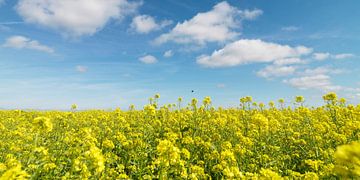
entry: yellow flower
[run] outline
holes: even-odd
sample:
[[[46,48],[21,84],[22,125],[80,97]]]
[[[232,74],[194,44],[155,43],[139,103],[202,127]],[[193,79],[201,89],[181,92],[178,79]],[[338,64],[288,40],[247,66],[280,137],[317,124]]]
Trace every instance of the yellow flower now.
[[[210,105],[211,103],[211,98],[209,97],[205,97],[203,101],[203,103],[206,107],[206,105]]]
[[[303,103],[305,100],[303,96],[296,96],[295,98],[295,102],[298,103]]]
[[[183,148],[181,151],[185,159],[188,160],[190,159],[190,153],[187,149]]]
[[[323,161],[319,160],[305,160],[305,163],[310,166],[313,170],[318,171],[319,170],[319,166],[323,164]]]
[[[157,99],[161,98],[160,97],[160,94],[155,94],[154,98]]]
[[[109,139],[105,139],[103,142],[103,146],[106,148],[110,149],[114,149],[115,147],[114,143],[110,140]]]
[[[76,104],[72,104],[71,106],[71,110],[76,110],[77,109],[77,105]]]
[[[46,170],[47,172],[51,170],[56,168],[57,167],[55,163],[48,163],[44,165],[45,172]]]
[[[335,103],[337,100],[337,94],[333,92],[332,92],[330,93],[329,93],[323,96],[323,99],[328,102]]]
[[[191,165],[190,172],[191,172],[190,177],[192,177],[192,179],[203,179],[207,176],[206,175],[203,168],[199,166],[195,165],[193,165],[192,167]]]
[[[159,160],[161,164],[162,165],[167,166],[174,165],[180,162],[180,156],[181,150],[180,152],[179,148],[175,147],[171,141],[167,140],[161,140],[156,148],[159,155]]]
[[[286,101],[285,100],[281,98],[281,99],[278,100],[279,103],[282,104]]]
[[[85,152],[85,155],[91,163],[92,161],[92,166],[93,166],[97,174],[102,172],[105,168],[105,160],[102,154],[100,149],[95,146],[91,146],[89,150]]]
[[[196,106],[198,101],[196,98],[193,98],[191,101],[191,105],[194,106]]]
[[[283,179],[279,174],[275,172],[270,169],[261,169],[260,172],[260,177],[266,179],[277,180],[281,180]]]
[[[351,144],[339,146],[336,151],[334,157],[335,155],[336,164],[335,168],[337,172],[340,176],[351,177],[360,177],[360,143],[358,142],[352,142]]]
[[[19,164],[14,167],[13,167],[8,170],[3,174],[2,175],[1,177],[0,175],[0,180],[21,180],[25,179],[24,180],[29,178],[31,176],[23,170],[22,169],[20,164]]]
[[[317,174],[313,172],[306,172],[304,176],[303,175],[303,179],[308,180],[318,180],[319,178]]]
[[[52,131],[53,127],[53,125],[50,119],[46,117],[38,117],[33,120],[33,124],[35,127],[36,128],[40,130],[45,132],[49,132]]]

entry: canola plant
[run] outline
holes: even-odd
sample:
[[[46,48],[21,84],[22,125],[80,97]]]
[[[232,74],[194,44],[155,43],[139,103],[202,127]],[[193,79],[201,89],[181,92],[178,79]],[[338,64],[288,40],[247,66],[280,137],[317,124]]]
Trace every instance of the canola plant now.
[[[0,111],[0,179],[145,179],[360,179],[360,105],[351,105],[346,103],[345,99],[338,99],[334,92],[323,96],[326,105],[319,107],[307,107],[303,105],[304,98],[300,96],[296,97],[291,107],[286,106],[282,98],[277,103],[271,102],[267,105],[253,102],[251,97],[240,98],[240,107],[228,108],[215,108],[211,106],[211,99],[207,96],[201,104],[194,98],[188,106],[182,107],[182,98],[177,99],[179,103],[158,107],[160,95],[156,95],[143,110],[135,110],[133,105],[126,112],[119,109],[112,111],[93,110],[89,111],[76,111],[76,105],[72,105],[72,110],[67,112],[55,111],[30,111],[14,110]]]

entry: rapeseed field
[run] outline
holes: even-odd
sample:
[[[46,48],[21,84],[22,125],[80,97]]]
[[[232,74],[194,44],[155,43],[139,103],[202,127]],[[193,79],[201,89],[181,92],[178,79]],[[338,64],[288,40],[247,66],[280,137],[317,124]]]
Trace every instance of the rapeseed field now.
[[[323,96],[324,105],[320,107],[306,107],[302,96],[295,97],[292,104],[285,104],[283,99],[266,104],[253,102],[251,97],[240,98],[239,107],[227,108],[213,108],[211,98],[207,97],[201,102],[194,98],[188,105],[179,98],[177,103],[159,107],[158,102],[161,95],[156,94],[142,110],[136,110],[133,105],[127,110],[105,111],[101,110],[77,111],[77,106],[73,105],[70,111],[38,111],[6,110],[0,111],[0,179],[169,179],[360,179],[360,105],[347,104],[345,99],[338,98],[334,92]]]

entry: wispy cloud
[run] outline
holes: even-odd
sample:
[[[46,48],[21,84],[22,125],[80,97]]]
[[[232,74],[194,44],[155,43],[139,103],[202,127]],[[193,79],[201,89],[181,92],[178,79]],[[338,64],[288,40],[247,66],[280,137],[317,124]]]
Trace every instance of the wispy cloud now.
[[[282,27],[281,30],[284,31],[298,31],[300,28],[296,26],[284,26],[286,27]]]
[[[169,50],[167,51],[162,55],[167,58],[172,57],[174,53],[173,52],[172,50]]]
[[[42,44],[35,40],[33,40],[23,36],[12,36],[8,38],[2,46],[5,47],[9,48],[24,49],[29,49],[34,50],[41,51],[49,53],[54,53],[54,49],[52,49],[52,48]]]
[[[315,53],[313,54],[313,58],[316,60],[322,61],[328,59],[345,59],[355,57],[355,55],[350,53],[335,54],[331,54],[327,52],[325,53]]]
[[[330,68],[331,67],[321,66],[323,67],[318,67],[310,69],[306,69],[302,72],[299,74],[303,75],[312,76],[322,74],[339,74],[346,73],[346,70],[342,69]]]
[[[80,65],[76,66],[76,71],[80,73],[84,73],[88,71],[88,67]]]
[[[243,19],[248,20],[253,20],[257,18],[258,17],[263,14],[263,11],[259,9],[250,10],[246,9],[247,10],[240,11],[240,15],[241,15]]]
[[[332,84],[330,76],[323,74],[317,74],[319,75],[309,76],[304,76],[288,79],[290,80],[284,80],[284,82],[296,88],[304,90],[311,89],[315,89],[325,91],[336,91],[342,89],[342,88],[343,87],[334,85]]]
[[[330,53],[314,53],[313,56],[314,59],[317,60],[321,61],[329,58],[331,55]]]
[[[225,88],[226,86],[226,84],[220,83],[215,86],[218,88]]]
[[[296,57],[292,57],[290,58],[286,58],[275,60],[273,64],[276,65],[281,66],[286,65],[301,64],[306,64],[306,61],[300,58]]]
[[[269,65],[259,71],[257,73],[258,76],[261,77],[267,78],[280,77],[288,76],[294,74],[297,68],[294,66],[285,66],[273,65]]]
[[[10,26],[15,25],[22,24],[25,22],[19,21],[8,21],[4,22],[0,22],[0,31],[9,31],[11,30]]]
[[[342,54],[337,54],[332,57],[335,59],[342,59],[351,58],[355,56],[354,54],[346,53]]]
[[[146,55],[139,58],[139,59],[142,63],[149,64],[153,64],[157,63],[157,58],[151,55]]]
[[[345,70],[335,69],[327,67],[318,67],[316,68],[310,69],[306,69],[302,72],[297,73],[300,76],[289,79],[284,80],[283,82],[292,86],[299,89],[305,90],[309,89],[313,89],[320,90],[325,92],[330,91],[337,91],[346,89],[346,87],[335,85],[331,80],[331,74],[339,74],[347,72]]]
[[[21,21],[9,21],[7,22],[0,22],[0,25],[11,25],[22,24],[25,22]]]

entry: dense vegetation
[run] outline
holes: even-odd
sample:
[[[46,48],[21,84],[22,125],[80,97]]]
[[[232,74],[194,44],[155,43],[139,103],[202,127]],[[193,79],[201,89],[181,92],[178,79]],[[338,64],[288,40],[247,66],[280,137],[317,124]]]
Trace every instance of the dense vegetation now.
[[[183,107],[181,97],[176,105],[169,105],[158,107],[157,102],[160,96],[156,95],[143,110],[135,110],[133,106],[128,111],[116,110],[111,112],[98,110],[90,111],[76,111],[76,104],[70,112],[50,111],[24,111],[20,110],[0,111],[0,179],[60,179],[211,179],[313,179],[324,178],[328,179],[349,178],[356,179],[360,177],[360,106],[346,104],[345,99],[338,99],[335,93],[324,95],[325,105],[321,107],[311,108],[303,106],[304,99],[300,96],[295,98],[294,105],[287,107],[282,99],[277,103],[270,102],[267,106],[253,102],[251,97],[240,98],[240,107],[225,109],[212,107],[210,98],[206,97],[200,106],[195,98],[188,106]]]

